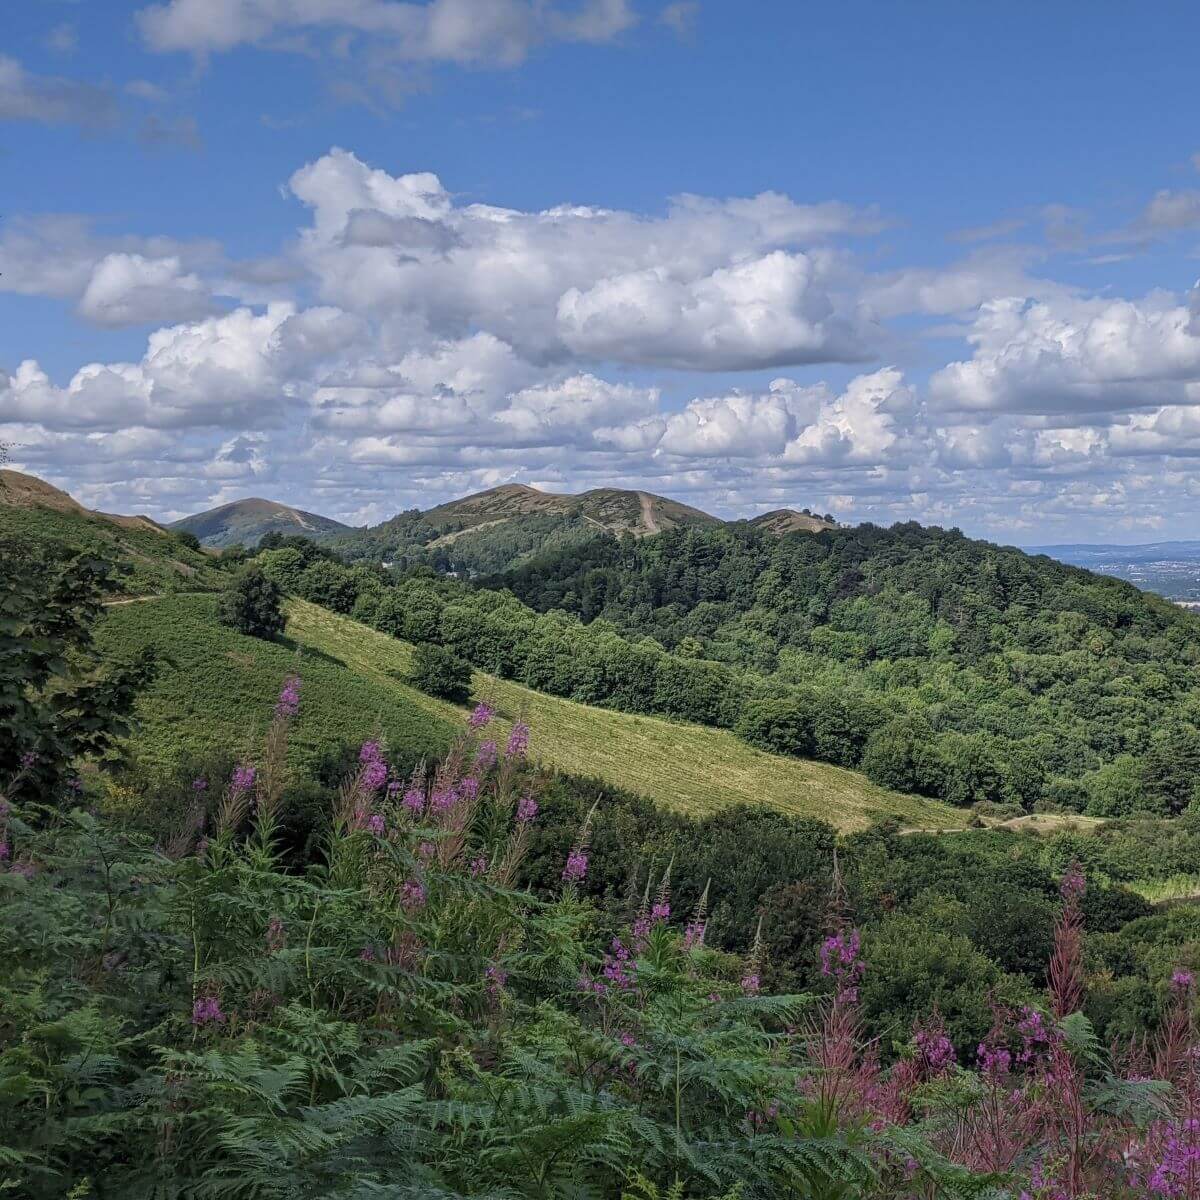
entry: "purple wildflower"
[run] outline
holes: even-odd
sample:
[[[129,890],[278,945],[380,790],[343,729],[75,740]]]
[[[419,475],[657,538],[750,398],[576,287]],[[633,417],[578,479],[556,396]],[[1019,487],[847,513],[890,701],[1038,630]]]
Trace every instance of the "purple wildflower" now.
[[[517,804],[516,819],[520,824],[528,824],[534,820],[539,810],[538,802],[532,796],[523,796]]]
[[[488,869],[488,859],[483,855],[477,855],[471,862],[469,868],[470,874],[472,878],[477,878],[484,874]]]
[[[206,779],[202,777],[196,777],[192,783],[192,789],[194,793],[199,794],[205,792],[208,787],[208,783]]]
[[[865,969],[865,965],[860,958],[860,936],[857,929],[852,929],[847,933],[843,931],[826,939],[821,948],[820,955],[822,975],[836,980],[839,1000],[853,1004],[858,998],[857,985]]]
[[[1192,972],[1184,970],[1176,970],[1173,974],[1171,980],[1171,985],[1173,989],[1180,991],[1186,991],[1191,988],[1194,982],[1194,977]]]
[[[505,755],[511,757],[523,757],[528,749],[530,729],[525,723],[518,721],[512,727],[506,744]]]
[[[287,678],[279,695],[274,714],[277,718],[288,719],[295,717],[299,709],[301,680],[299,676],[293,675]]]
[[[38,760],[38,755],[32,751],[27,751],[21,755],[19,762],[20,769],[23,771],[28,770],[34,766]]]
[[[452,808],[456,800],[456,795],[453,790],[445,789],[436,791],[430,797],[430,811],[435,814],[444,812]]]
[[[761,985],[760,976],[755,972],[750,972],[740,980],[740,985],[743,993],[747,995],[754,995],[758,994]]]
[[[26,879],[32,879],[36,873],[36,868],[32,863],[25,861],[14,863],[11,869],[13,873]]]
[[[485,971],[485,977],[488,994],[494,999],[498,998],[507,981],[507,973],[497,964],[490,964]]]
[[[1086,889],[1086,880],[1081,870],[1077,864],[1072,864],[1063,876],[1060,885],[1060,894],[1065,901],[1074,901],[1082,897]]]
[[[669,903],[663,902],[657,902],[652,906],[651,913],[651,918],[652,924],[668,920],[671,912]]]
[[[489,740],[481,743],[476,754],[475,765],[478,770],[485,771],[495,763],[497,758],[497,747],[494,741]]]
[[[365,741],[360,749],[359,762],[365,764],[378,761],[382,758],[381,747],[379,742],[374,740]]]
[[[0,861],[6,861],[10,856],[11,851],[9,843],[5,840],[0,840]]]
[[[586,875],[588,867],[588,855],[580,849],[573,849],[567,859],[562,874],[563,880],[569,883],[574,883],[583,879]]]
[[[419,844],[417,852],[419,857],[426,860],[432,858],[436,849],[433,843],[428,841],[423,841]]]
[[[426,889],[420,882],[408,881],[403,884],[400,891],[401,906],[407,911],[415,911],[424,907],[427,897]]]
[[[376,813],[370,816],[367,822],[368,827],[371,833],[376,836],[382,836],[385,830],[386,821],[383,815]]]
[[[479,780],[471,776],[468,776],[460,781],[457,786],[457,790],[459,798],[473,800],[477,797],[479,788]]]
[[[410,812],[414,814],[419,814],[423,811],[425,803],[425,797],[423,791],[418,788],[414,787],[408,789],[405,793],[402,802],[403,807]]]
[[[359,956],[360,960],[368,962],[375,961],[376,957],[374,949],[370,946],[364,946],[360,952]]]
[[[234,769],[231,780],[231,790],[238,794],[249,791],[254,785],[256,778],[256,770],[253,766],[246,764],[241,764]]]
[[[373,759],[366,762],[362,769],[360,778],[363,788],[369,792],[375,792],[386,782],[388,771],[387,763],[380,759]]]
[[[198,1027],[210,1023],[222,1023],[225,1019],[225,1015],[222,1011],[217,997],[211,994],[196,999],[193,1006],[192,1023]]]
[[[479,702],[469,716],[467,723],[470,730],[478,730],[487,726],[494,717],[494,709],[485,702]]]

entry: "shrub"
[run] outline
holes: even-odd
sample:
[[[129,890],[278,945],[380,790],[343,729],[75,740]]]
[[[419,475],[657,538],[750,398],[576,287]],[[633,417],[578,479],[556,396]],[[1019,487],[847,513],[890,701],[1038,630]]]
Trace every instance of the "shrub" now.
[[[283,632],[286,620],[281,609],[282,593],[278,584],[254,563],[242,569],[233,579],[222,596],[219,610],[221,622],[247,635],[273,640]]]
[[[432,696],[457,702],[465,701],[469,697],[471,682],[471,665],[447,648],[431,643],[422,643],[416,647],[413,658],[411,680],[416,687]]]

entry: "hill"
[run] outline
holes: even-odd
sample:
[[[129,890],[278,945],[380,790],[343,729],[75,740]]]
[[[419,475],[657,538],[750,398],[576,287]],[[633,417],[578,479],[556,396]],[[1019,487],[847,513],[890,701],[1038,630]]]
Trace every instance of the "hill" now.
[[[948,531],[914,524],[828,529],[816,537],[777,537],[746,524],[674,530],[628,545],[606,536],[545,556],[485,582],[544,614],[565,612],[634,640],[648,638],[682,657],[725,664],[780,698],[784,709],[745,713],[746,727],[773,746],[862,768],[879,782],[968,805],[981,800],[1084,809],[1099,817],[1138,811],[1177,813],[1192,804],[1200,765],[1200,713],[1194,689],[1200,658],[1200,619],[1127,583]],[[845,730],[822,746],[816,726],[837,708],[845,711]]]
[[[120,591],[130,595],[179,590],[207,590],[221,586],[225,578],[208,556],[181,543],[170,531],[147,517],[107,514],[87,509],[66,493],[36,477],[4,469],[0,473],[0,536],[12,537],[25,545],[60,546],[120,561],[129,568]]]
[[[266,533],[277,532],[286,535],[301,535],[320,542],[350,531],[351,527],[332,519],[269,500],[258,498],[246,498],[178,520],[170,525],[170,529],[191,532],[205,545],[218,549],[239,544],[253,549]]]
[[[329,544],[352,561],[385,561],[402,566],[429,565],[442,572],[471,577],[510,569],[539,554],[581,544],[600,534],[630,534],[639,538],[674,528],[722,524],[717,518],[680,502],[647,492],[604,488],[573,495],[545,492],[525,484],[506,484],[442,504],[428,510],[410,510],[376,526],[333,538]]]
[[[752,519],[747,523],[761,531],[781,536],[795,532],[819,532],[837,527],[835,523],[814,514],[790,509],[780,509],[762,514]]]
[[[324,744],[336,744],[378,727],[396,748],[417,756],[446,741],[463,720],[465,710],[423,694],[407,684],[412,646],[300,599],[290,601],[286,642],[273,644],[243,636],[218,624],[212,597],[180,596],[111,607],[99,632],[99,642],[108,654],[127,654],[148,643],[160,646],[176,663],[151,688],[139,705],[142,728],[135,741],[143,756],[162,765],[187,753],[240,748],[257,737],[284,675],[294,668],[302,674],[305,718],[296,731],[296,754],[313,761]],[[575,775],[592,776],[691,814],[708,814],[737,803],[761,804],[780,811],[824,819],[845,830],[862,828],[878,817],[889,817],[916,828],[955,828],[964,824],[964,814],[941,805],[877,788],[857,773],[755,750],[725,731],[618,713],[549,696],[481,672],[474,673],[474,693],[496,705],[501,735],[520,717],[533,727],[531,752],[546,765]]]

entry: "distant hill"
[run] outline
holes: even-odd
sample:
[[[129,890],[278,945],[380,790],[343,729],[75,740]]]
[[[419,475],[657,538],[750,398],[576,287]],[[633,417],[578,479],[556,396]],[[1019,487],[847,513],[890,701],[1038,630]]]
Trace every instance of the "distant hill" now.
[[[781,536],[793,532],[816,532],[836,528],[836,524],[816,515],[791,509],[780,509],[765,513],[751,519],[748,523],[763,531]]]
[[[591,490],[577,495],[545,492],[524,484],[506,484],[441,505],[422,514],[434,526],[470,527],[523,517],[553,515],[580,518],[613,533],[629,532],[642,536],[685,525],[720,524],[719,519],[683,503],[647,492],[607,488]]]
[[[0,470],[0,537],[10,536],[25,545],[64,545],[72,549],[120,561],[130,569],[122,580],[121,593],[133,595],[157,592],[208,590],[221,586],[226,577],[213,563],[211,556],[182,544],[169,530],[146,516],[108,514],[88,509],[65,492],[36,477],[11,470]]]
[[[353,531],[330,540],[333,547],[351,559],[430,565],[441,571],[472,576],[510,569],[537,555],[577,545],[603,533],[646,536],[681,527],[721,525],[719,519],[683,503],[644,491],[602,488],[575,495],[545,492],[525,484],[506,484],[425,510],[410,510],[369,529]]]
[[[270,531],[288,535],[301,535],[316,541],[325,541],[339,534],[350,532],[352,527],[332,519],[263,498],[248,498],[229,503],[182,519],[171,524],[170,529],[191,532],[206,546],[218,549],[237,544],[252,548]]]

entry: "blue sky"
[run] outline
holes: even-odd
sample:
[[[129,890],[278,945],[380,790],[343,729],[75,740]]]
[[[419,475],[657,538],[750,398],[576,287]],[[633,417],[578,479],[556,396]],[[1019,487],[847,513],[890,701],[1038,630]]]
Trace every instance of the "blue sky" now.
[[[172,517],[246,494],[267,495],[358,522],[512,479],[566,491],[612,483],[664,492],[729,516],[807,504],[852,520],[921,520],[1027,544],[1081,538],[1133,541],[1194,534],[1200,491],[1200,121],[1193,95],[1198,12],[1186,4],[1157,6],[1152,22],[1119,5],[1067,5],[642,3],[637,0],[165,0],[158,4],[45,0],[8,13],[0,57],[0,434],[18,463],[101,507]]]

